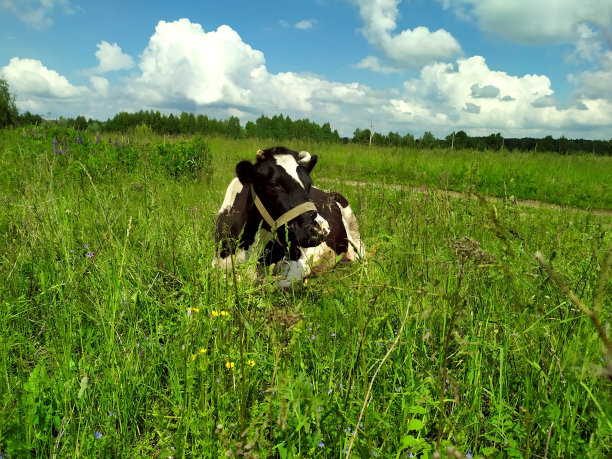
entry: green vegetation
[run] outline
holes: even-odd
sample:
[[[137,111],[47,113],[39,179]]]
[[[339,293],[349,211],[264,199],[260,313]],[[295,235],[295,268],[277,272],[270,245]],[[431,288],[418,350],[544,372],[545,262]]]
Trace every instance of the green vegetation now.
[[[4,78],[0,78],[0,128],[14,125],[18,116],[18,110],[15,101],[15,97],[10,91],[9,85]]]
[[[609,180],[602,182],[609,157],[534,155],[521,161],[511,154],[487,154],[479,158],[470,152],[416,151],[292,142],[287,146],[320,155],[313,181],[343,193],[354,207],[369,254],[367,262],[340,266],[294,293],[280,293],[219,272],[212,269],[214,219],[237,160],[252,157],[262,143],[254,139],[230,140],[221,138],[164,140],[141,126],[131,138],[81,133],[50,126],[0,132],[0,453],[7,457],[223,457],[229,450],[229,457],[344,457],[350,447],[352,457],[432,457],[436,449],[477,457],[610,457],[612,441],[611,361],[596,325],[610,338],[612,284],[609,279],[612,216],[588,212],[537,210],[514,205],[510,193],[518,197],[525,187],[503,182],[507,170],[521,181],[532,180],[530,196],[547,200],[555,188],[568,197],[583,192],[586,198],[567,200],[580,207],[610,207]],[[430,187],[487,191],[496,180],[506,183],[506,199],[495,205],[467,197],[453,198]],[[548,276],[533,255],[540,250],[566,285],[593,311],[591,320]],[[426,192],[386,184],[430,185]],[[543,186],[541,177],[554,171],[556,183]],[[346,179],[367,181],[369,186],[353,187]]]

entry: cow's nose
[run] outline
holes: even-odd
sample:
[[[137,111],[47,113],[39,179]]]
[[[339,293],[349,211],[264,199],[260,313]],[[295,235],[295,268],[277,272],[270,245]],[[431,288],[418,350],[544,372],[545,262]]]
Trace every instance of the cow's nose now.
[[[317,229],[320,235],[324,237],[327,237],[330,233],[330,227],[328,222],[322,217],[318,214],[317,215],[316,219],[315,217],[315,221],[317,224]]]

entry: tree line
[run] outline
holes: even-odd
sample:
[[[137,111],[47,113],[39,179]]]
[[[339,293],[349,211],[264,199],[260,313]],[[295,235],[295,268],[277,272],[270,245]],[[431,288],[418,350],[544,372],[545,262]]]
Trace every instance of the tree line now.
[[[307,119],[292,120],[289,116],[277,115],[270,117],[262,115],[254,121],[248,121],[243,128],[237,116],[232,116],[227,119],[219,120],[206,115],[183,112],[179,115],[165,114],[151,110],[141,110],[134,113],[121,112],[105,121],[86,119],[83,115],[72,118],[62,118],[53,121],[82,131],[133,133],[137,126],[146,126],[159,135],[185,135],[224,136],[230,138],[257,138],[281,141],[293,139],[329,143],[351,143],[377,146],[430,149],[436,148],[498,151],[504,149],[514,151],[544,151],[562,154],[581,153],[593,153],[599,155],[612,155],[612,140],[569,139],[562,136],[556,139],[549,135],[543,138],[503,138],[500,133],[485,136],[470,136],[464,131],[453,132],[442,139],[438,139],[428,130],[419,139],[410,134],[400,135],[397,131],[384,134],[367,129],[356,128],[352,137],[341,137],[336,129],[332,130],[329,121],[321,125]],[[27,112],[20,114],[6,81],[0,78],[0,127],[10,126],[42,124],[47,121],[41,116]]]

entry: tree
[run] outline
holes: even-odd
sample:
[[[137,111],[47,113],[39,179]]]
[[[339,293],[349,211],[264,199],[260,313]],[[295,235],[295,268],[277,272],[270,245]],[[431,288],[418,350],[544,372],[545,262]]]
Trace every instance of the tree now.
[[[430,148],[434,148],[437,142],[437,140],[433,134],[429,131],[425,131],[422,137],[419,142],[421,148],[429,149]]]
[[[0,78],[0,128],[16,124],[18,115],[18,110],[15,101],[15,97],[11,94],[8,83],[4,78]]]

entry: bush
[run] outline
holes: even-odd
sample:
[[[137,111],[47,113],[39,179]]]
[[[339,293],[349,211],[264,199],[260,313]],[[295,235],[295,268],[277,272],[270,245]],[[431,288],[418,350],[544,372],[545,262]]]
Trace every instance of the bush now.
[[[158,146],[155,153],[151,158],[153,164],[164,169],[167,174],[176,179],[188,179],[195,180],[201,177],[207,182],[211,180],[212,172],[212,156],[206,142],[201,137],[197,136],[188,141],[180,141],[172,143],[165,143]]]
[[[18,110],[16,106],[14,95],[10,94],[9,86],[6,80],[0,77],[0,128],[3,127],[15,125],[18,117]]]

